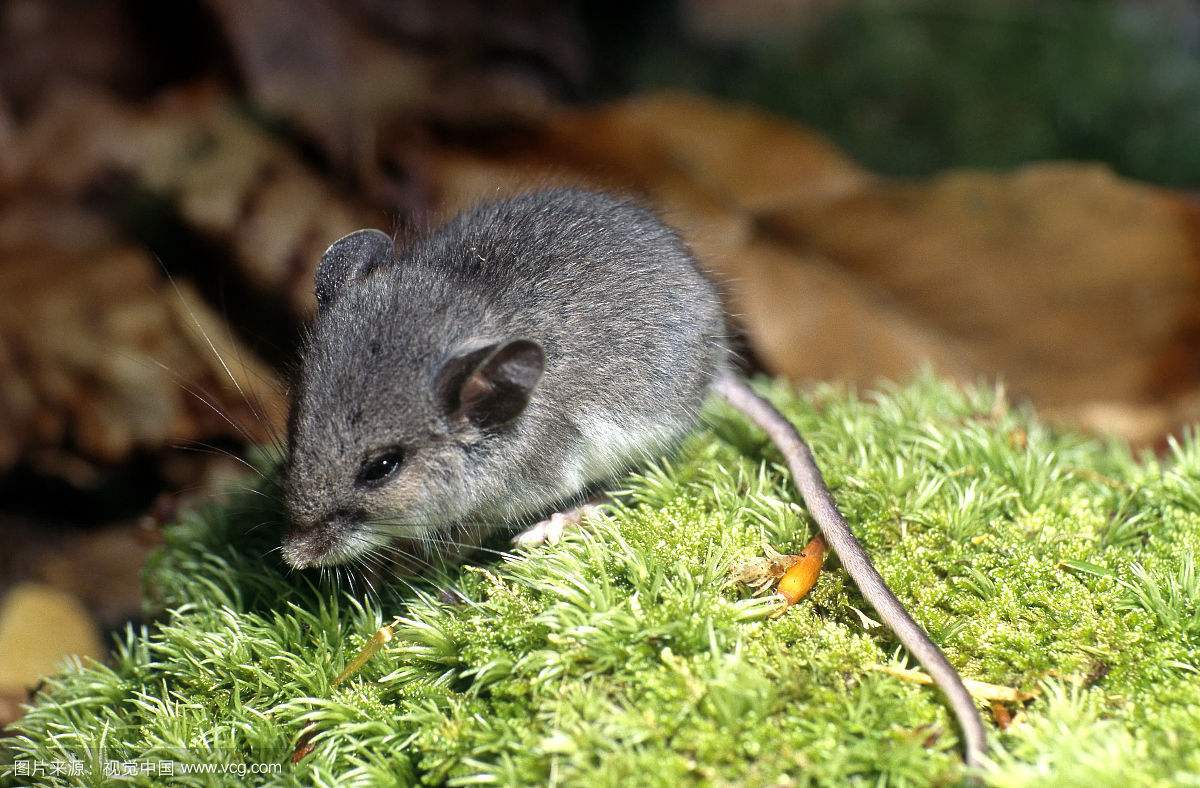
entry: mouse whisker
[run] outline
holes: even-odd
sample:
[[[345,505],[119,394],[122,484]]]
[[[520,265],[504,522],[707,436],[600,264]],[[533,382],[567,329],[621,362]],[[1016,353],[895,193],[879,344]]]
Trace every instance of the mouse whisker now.
[[[216,456],[223,456],[233,460],[251,471],[264,481],[268,480],[267,475],[243,458],[228,450],[199,441],[190,441],[171,444],[172,449]]]
[[[418,586],[408,577],[396,569],[395,565],[384,555],[379,553],[365,555],[364,559],[369,560],[371,565],[375,567],[377,571],[387,577],[391,582],[398,583],[404,586],[415,596],[419,596],[423,593]]]
[[[272,496],[260,489],[243,485],[233,485],[231,489],[244,493],[256,495],[261,497],[264,499],[273,503],[276,502],[276,498]]]
[[[380,544],[371,549],[373,552],[406,559],[419,562],[426,568],[434,568],[433,564],[412,551],[405,550],[393,544]]]
[[[191,305],[183,295],[175,279],[166,268],[160,259],[159,264],[175,292],[177,298],[186,311],[194,327],[198,331],[211,352],[216,359],[260,426],[264,428],[281,459],[285,454],[278,430],[266,417],[262,404],[256,392],[253,401],[232,371],[210,336],[201,323]],[[243,373],[247,373],[247,365],[236,344],[233,344]]]
[[[189,382],[180,374],[167,365],[157,359],[152,358],[148,362],[167,372],[175,381],[176,385],[210,409],[248,442],[252,444],[256,443],[244,426],[234,421],[230,415],[217,406],[211,394],[203,388]],[[125,353],[119,353],[124,357],[142,366],[149,366],[145,360],[135,358]]]
[[[248,535],[261,528],[267,526],[278,526],[283,524],[277,520],[266,520],[259,522],[245,531],[243,535]]]
[[[461,548],[471,551],[478,551],[509,560],[516,560],[521,557],[517,554],[512,552],[500,550],[468,542],[461,542],[446,538],[441,538],[441,543],[452,547]]]
[[[517,558],[516,554],[487,547],[474,542],[466,541],[458,541],[451,538],[452,532],[434,531],[423,535],[423,539],[437,546],[459,548],[472,551],[479,551],[508,559]],[[394,536],[394,531],[392,527],[401,526],[413,527],[409,524],[376,519],[365,521],[362,527],[373,535]],[[468,528],[476,528],[482,531],[489,532],[496,528],[490,524],[483,524],[466,523],[455,526],[468,534]],[[386,545],[375,549],[388,550],[398,550],[394,546]]]
[[[348,576],[350,579],[350,585],[353,590],[355,584],[354,581],[361,579],[365,585],[369,594],[375,597],[379,597],[370,576],[375,570],[365,561],[365,554],[352,558],[348,566]]]
[[[397,569],[394,564],[382,552],[364,555],[364,560],[368,561],[376,570],[380,574],[386,577],[389,581],[402,585],[413,595],[419,597],[428,594],[413,579]],[[437,568],[433,567],[434,574],[427,578],[431,583],[438,584],[445,576]]]

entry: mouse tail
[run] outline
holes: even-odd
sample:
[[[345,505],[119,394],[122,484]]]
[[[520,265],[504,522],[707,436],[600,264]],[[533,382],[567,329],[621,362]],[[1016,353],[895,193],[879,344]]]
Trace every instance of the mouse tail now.
[[[985,729],[978,711],[960,676],[941,651],[888,587],[839,511],[808,446],[794,426],[768,401],[753,391],[745,381],[732,372],[723,372],[714,383],[715,391],[763,430],[782,454],[805,503],[829,545],[834,551],[864,597],[873,607],[887,626],[927,672],[946,697],[963,734],[965,746],[964,760],[969,767],[980,767],[987,748]]]

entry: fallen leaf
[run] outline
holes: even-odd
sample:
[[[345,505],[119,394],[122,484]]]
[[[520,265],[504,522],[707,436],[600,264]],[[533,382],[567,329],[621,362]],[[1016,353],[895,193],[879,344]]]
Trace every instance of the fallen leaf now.
[[[1138,403],[1200,385],[1200,368],[1194,361],[1200,274],[1195,245],[1198,212],[1195,202],[1170,191],[1121,179],[1101,165],[1041,162],[1006,173],[955,171],[920,182],[876,182],[836,200],[772,212],[763,221],[784,243],[800,245],[888,292],[902,307],[944,336],[968,338],[977,355],[972,361],[982,373],[1001,374],[1012,389],[1045,405],[1079,404],[1104,399]]]
[[[0,695],[22,695],[42,678],[57,671],[67,657],[74,656],[101,659],[106,652],[90,615],[74,596],[43,584],[23,583],[11,588],[0,602]]]

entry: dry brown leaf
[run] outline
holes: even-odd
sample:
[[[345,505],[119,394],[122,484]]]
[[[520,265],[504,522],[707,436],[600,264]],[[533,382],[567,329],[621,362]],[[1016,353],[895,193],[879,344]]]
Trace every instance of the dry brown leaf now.
[[[971,368],[969,347],[911,318],[884,294],[873,289],[869,283],[840,269],[826,259],[796,253],[779,244],[756,242],[728,255],[706,258],[720,280],[726,283],[730,309],[750,336],[756,352],[769,369],[797,380],[834,379],[868,385],[881,378],[902,379],[927,362],[947,374],[966,375]]]
[[[0,601],[0,693],[10,696],[26,692],[45,676],[60,668],[63,660],[72,655],[100,660],[105,652],[93,621],[78,600],[66,593],[40,584],[22,583],[9,590]]]
[[[978,355],[973,361],[980,373],[1001,374],[1014,390],[1045,405],[1065,406],[1106,399],[1139,404],[1181,386],[1191,388],[1200,383],[1200,367],[1181,365],[1177,359],[1195,356],[1194,336],[1200,299],[1200,267],[1196,255],[1195,211],[1187,200],[1171,192],[1118,179],[1103,167],[1080,164],[1037,164],[1010,173],[956,172],[918,183],[879,183],[836,201],[773,213],[768,223],[786,242],[800,244],[889,293],[901,307],[941,334],[968,342]]]
[[[55,546],[40,553],[33,568],[34,577],[54,588],[69,593],[88,607],[101,627],[119,627],[143,613],[143,600],[140,580],[144,561],[152,547],[140,540],[135,526],[117,525],[71,535]]]
[[[789,206],[819,203],[859,189],[874,178],[819,135],[802,126],[758,110],[727,105],[681,93],[655,93],[633,98],[595,110],[565,114],[551,121],[544,144],[550,157],[611,177],[617,177],[654,193],[665,183],[687,184],[687,191],[704,193],[726,208],[741,212],[757,212]]]

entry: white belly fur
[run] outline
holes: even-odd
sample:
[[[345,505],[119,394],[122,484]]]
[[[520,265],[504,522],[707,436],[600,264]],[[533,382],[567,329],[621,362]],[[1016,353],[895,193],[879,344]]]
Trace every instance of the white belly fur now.
[[[672,426],[657,425],[649,428],[632,425],[620,426],[610,421],[596,419],[580,424],[580,430],[585,442],[573,467],[567,471],[565,481],[570,489],[580,489],[596,482],[610,479],[628,469],[630,458],[637,462],[655,460],[659,453],[678,439],[678,429]]]

